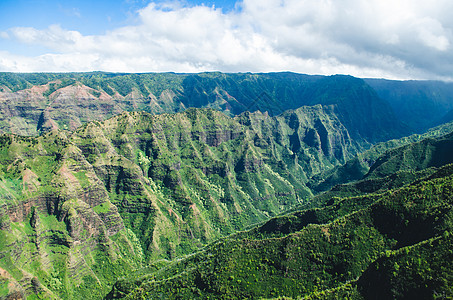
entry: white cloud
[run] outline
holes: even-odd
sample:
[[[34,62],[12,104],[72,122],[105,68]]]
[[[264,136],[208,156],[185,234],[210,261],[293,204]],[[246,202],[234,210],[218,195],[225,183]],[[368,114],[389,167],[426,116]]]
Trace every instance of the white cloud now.
[[[23,27],[15,28],[0,34],[0,38],[14,38],[20,43],[48,47],[50,54],[34,57],[17,56],[4,52],[0,61],[0,71],[82,71],[97,70],[131,72],[169,71],[192,72],[218,70],[227,72],[248,71],[255,72],[282,71],[286,70],[304,73],[328,74],[343,73],[366,77],[452,79],[453,57],[451,46],[453,39],[453,21],[449,12],[453,11],[453,0],[434,0],[429,2],[420,0],[346,0],[342,1],[326,0],[245,0],[240,4],[240,9],[225,13],[213,7],[199,6],[189,7],[175,1],[158,4],[152,3],[139,11],[136,25],[118,28],[103,35],[85,36],[74,30],[66,30],[54,24],[43,30]]]
[[[429,47],[433,48],[439,51],[447,51],[450,45],[449,41],[447,37],[447,32],[438,21],[430,18],[424,18],[418,22],[419,24],[419,37],[422,43]]]

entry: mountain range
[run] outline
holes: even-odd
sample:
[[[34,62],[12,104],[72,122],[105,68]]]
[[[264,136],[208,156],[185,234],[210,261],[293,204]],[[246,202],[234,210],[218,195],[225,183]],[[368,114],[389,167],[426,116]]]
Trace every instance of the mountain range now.
[[[7,299],[33,298],[104,298],[252,298],[305,297],[320,299],[349,297],[360,299],[452,296],[451,277],[451,176],[453,123],[449,123],[452,107],[453,84],[441,82],[395,81],[356,78],[349,76],[312,76],[292,73],[244,74],[203,73],[197,74],[123,74],[95,72],[91,73],[0,73],[0,224],[0,297]]]

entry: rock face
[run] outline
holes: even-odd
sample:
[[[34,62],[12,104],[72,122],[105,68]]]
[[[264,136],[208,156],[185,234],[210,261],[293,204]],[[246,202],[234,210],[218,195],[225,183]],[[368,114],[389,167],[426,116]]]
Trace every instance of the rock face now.
[[[0,120],[0,130],[3,132],[11,132],[22,135],[36,135],[36,125],[42,112],[45,108],[46,104],[46,99],[42,94],[45,89],[36,88],[14,92],[6,91],[0,92],[0,109],[1,113]]]
[[[261,221],[307,201],[312,194],[304,183],[312,174],[342,163],[359,151],[359,142],[353,141],[330,107],[318,105],[314,107],[305,107],[274,117],[258,112],[245,114],[232,118],[212,109],[190,109],[178,114],[163,114],[155,116],[141,112],[125,112],[103,122],[91,122],[70,133],[56,130],[35,138],[4,135],[0,138],[1,150],[0,191],[2,195],[0,215],[1,234],[5,241],[0,248],[0,266],[17,281],[24,294],[34,293],[64,298],[85,297],[94,286],[100,286],[99,297],[118,276],[147,262],[163,258],[170,259],[192,252],[216,239]],[[36,264],[26,264],[33,259]]]

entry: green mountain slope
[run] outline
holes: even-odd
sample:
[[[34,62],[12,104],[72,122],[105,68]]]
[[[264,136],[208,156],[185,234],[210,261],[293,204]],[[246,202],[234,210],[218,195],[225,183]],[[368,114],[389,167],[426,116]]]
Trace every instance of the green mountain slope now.
[[[412,170],[416,171],[431,167],[438,167],[453,162],[453,156],[451,150],[453,147],[453,132],[440,138],[428,138],[421,141],[388,151],[379,158],[371,167],[365,178],[370,178],[383,177],[394,173],[398,171],[403,171]]]
[[[116,284],[109,297],[137,299],[143,296],[151,298],[205,298],[210,297],[230,299],[286,296],[293,297],[307,296],[323,290],[340,289],[349,282],[359,285],[352,289],[368,298],[372,292],[369,285],[381,290],[379,295],[412,295],[420,289],[427,295],[433,296],[437,293],[451,293],[451,270],[439,261],[449,259],[451,252],[448,247],[451,243],[448,232],[452,229],[452,168],[450,164],[431,177],[409,186],[382,194],[343,200],[333,209],[329,207],[294,214],[272,222],[278,224],[274,231],[289,228],[280,236],[268,235],[268,223],[250,233],[240,233],[214,243],[202,251],[186,258],[149,271],[146,275],[132,275]],[[419,267],[407,273],[396,266],[400,261],[416,263],[420,261]],[[372,279],[382,273],[372,270],[382,263],[384,267],[383,287]],[[385,275],[395,279],[399,272],[404,272],[396,287],[386,282]],[[293,226],[294,222],[302,221],[308,215],[313,214],[320,217],[311,218],[307,225]],[[423,252],[425,240],[428,245],[436,245],[431,252]],[[423,259],[440,254],[436,260],[428,262]],[[404,253],[404,258],[392,258],[398,253]],[[437,239],[448,236],[445,241],[438,244]],[[420,280],[411,280],[412,276],[419,276]],[[435,275],[436,281],[428,280]],[[437,266],[433,271],[428,267]]]
[[[403,298],[410,299],[451,298],[453,294],[451,283],[453,278],[452,269],[453,256],[451,252],[453,242],[450,231],[445,231],[443,235],[396,251],[392,251],[372,264],[367,269],[357,282],[357,288],[365,299]]]
[[[142,250],[133,234],[126,228],[115,206],[110,202],[108,193],[79,149],[73,146],[62,133],[55,132],[39,138],[25,138],[10,136],[1,136],[0,205],[0,260],[2,291],[0,295],[4,296],[5,288],[7,293],[21,297],[34,294],[46,298],[61,298],[100,297],[106,290],[107,284],[119,276],[126,274],[127,270],[141,265],[143,258]]]
[[[452,124],[445,124],[424,134],[386,141],[409,132],[389,105],[366,81],[348,76],[312,76],[289,73],[253,74],[204,73],[200,74],[115,74],[96,72],[63,74],[0,74],[0,130],[35,136],[26,137],[10,134],[0,135],[0,297],[30,298],[95,299],[102,297],[127,298],[259,298],[286,297],[337,298],[345,297],[372,298],[374,294],[387,297],[409,297],[415,293],[431,296],[451,295],[451,271],[442,261],[450,258],[446,246],[450,245],[452,166],[452,136]],[[330,191],[312,198],[315,194],[335,186]],[[411,266],[412,272],[404,272],[403,265]]]
[[[122,215],[145,244],[148,252],[154,256],[173,257],[194,249],[193,247],[266,219],[291,207],[307,201],[312,194],[303,184],[311,174],[341,163],[358,151],[345,130],[329,109],[318,106],[301,108],[288,114],[273,118],[261,113],[245,114],[232,119],[217,111],[191,109],[181,114],[152,116],[144,113],[126,113],[100,124],[92,123],[75,132],[71,138],[94,168],[106,187]],[[153,204],[153,210],[145,212],[143,216],[137,218],[137,208],[144,199]],[[160,223],[151,219],[168,218],[172,224],[156,228]],[[166,240],[172,232],[180,232],[177,236],[170,237],[171,243]],[[130,162],[130,167],[126,168],[123,160]]]
[[[400,171],[417,171],[432,166],[437,166],[442,165],[451,161],[448,148],[448,141],[438,141],[437,138],[441,137],[453,131],[453,123],[448,123],[432,129],[423,134],[416,134],[396,140],[392,140],[377,144],[348,161],[344,164],[330,169],[313,176],[307,184],[313,191],[318,192],[326,191],[339,184],[343,184],[363,179],[383,177],[393,174]],[[442,139],[451,140],[450,135]]]

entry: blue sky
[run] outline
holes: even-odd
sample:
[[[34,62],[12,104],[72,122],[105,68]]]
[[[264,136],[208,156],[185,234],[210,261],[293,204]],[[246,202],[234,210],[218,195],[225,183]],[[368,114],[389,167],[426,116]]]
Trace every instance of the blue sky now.
[[[221,0],[217,1],[199,0],[100,0],[1,0],[0,5],[0,71],[26,72],[41,71],[63,72],[74,71],[152,72],[161,71],[192,72],[208,71],[247,72],[291,71],[312,74],[333,74],[340,73],[363,77],[380,77],[396,79],[432,79],[453,80],[453,0],[341,0]]]
[[[115,29],[117,27],[126,25],[134,20],[138,9],[145,7],[153,1],[142,0],[52,0],[2,0],[0,3],[0,30],[5,30],[12,27],[29,26],[43,29],[54,23],[60,24],[65,28],[78,30],[83,34],[101,34],[107,30]],[[180,2],[188,6],[204,5],[210,7],[215,6],[223,9],[227,11],[234,9],[236,1],[232,0],[206,1],[202,0],[193,0]],[[154,1],[156,3],[162,3],[166,1]]]

